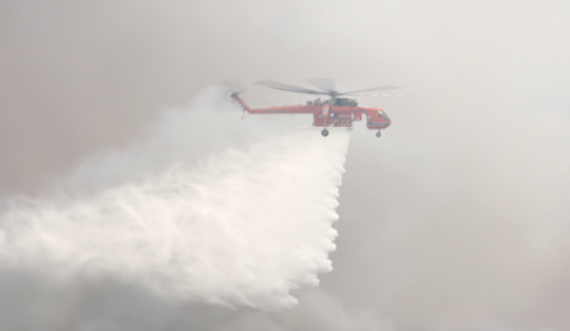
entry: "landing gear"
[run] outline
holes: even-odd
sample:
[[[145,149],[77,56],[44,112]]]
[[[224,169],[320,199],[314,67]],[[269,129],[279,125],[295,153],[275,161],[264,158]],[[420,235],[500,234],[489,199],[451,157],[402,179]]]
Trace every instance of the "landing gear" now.
[[[376,134],[376,137],[379,138],[381,137],[381,133],[379,130]]]
[[[327,137],[329,135],[329,131],[327,129],[323,129],[321,133],[323,137]]]

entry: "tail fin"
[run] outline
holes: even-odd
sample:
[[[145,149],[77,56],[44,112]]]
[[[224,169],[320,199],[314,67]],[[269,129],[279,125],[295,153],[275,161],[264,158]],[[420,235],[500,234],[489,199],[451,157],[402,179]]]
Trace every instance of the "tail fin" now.
[[[239,96],[239,92],[232,92],[230,96],[238,102],[243,108],[243,109],[249,113],[251,112],[251,110],[247,105]]]

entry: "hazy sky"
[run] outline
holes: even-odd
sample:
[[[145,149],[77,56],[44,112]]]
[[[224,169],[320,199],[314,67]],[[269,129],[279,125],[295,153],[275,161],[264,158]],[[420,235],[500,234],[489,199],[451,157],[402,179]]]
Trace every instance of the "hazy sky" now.
[[[47,176],[71,170],[83,157],[98,151],[124,146],[140,138],[162,109],[185,104],[206,87],[228,81],[245,88],[244,98],[253,106],[306,101],[305,96],[274,91],[250,84],[262,78],[302,85],[305,78],[335,77],[341,90],[388,84],[402,86],[410,96],[396,99],[362,98],[359,104],[384,107],[394,123],[379,140],[357,122],[349,150],[340,201],[338,250],[332,255],[334,272],[323,276],[322,287],[350,309],[369,309],[392,322],[396,330],[564,330],[570,328],[570,206],[570,4],[566,1],[419,1],[311,0],[173,1],[55,1],[0,0],[0,191],[1,195],[33,194]]]

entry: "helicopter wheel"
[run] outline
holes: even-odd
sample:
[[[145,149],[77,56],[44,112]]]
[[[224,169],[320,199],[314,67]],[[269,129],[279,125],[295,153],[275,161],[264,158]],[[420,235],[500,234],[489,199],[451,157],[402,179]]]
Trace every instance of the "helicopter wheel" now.
[[[381,137],[381,133],[379,130],[376,134],[376,137],[380,138]]]
[[[327,137],[329,135],[329,131],[327,129],[323,129],[321,133],[323,137]]]

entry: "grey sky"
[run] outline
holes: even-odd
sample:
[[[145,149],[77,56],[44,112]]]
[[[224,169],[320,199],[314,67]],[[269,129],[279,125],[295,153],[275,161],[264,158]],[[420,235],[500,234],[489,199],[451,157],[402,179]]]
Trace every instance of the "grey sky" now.
[[[230,80],[246,88],[244,97],[252,106],[305,101],[305,96],[278,92],[250,84],[262,78],[300,85],[303,78],[336,77],[339,88],[349,90],[385,84],[404,86],[410,96],[398,99],[362,98],[360,104],[384,107],[394,123],[379,141],[358,122],[351,143],[341,195],[338,249],[332,256],[335,271],[323,277],[323,287],[352,310],[370,309],[392,321],[397,330],[470,330],[475,327],[514,330],[567,329],[570,289],[568,259],[570,159],[570,4],[566,1],[317,1],[280,0],[206,1],[22,1],[0,1],[0,195],[32,194],[47,176],[72,169],[83,157],[97,151],[123,146],[141,137],[162,109],[184,104],[204,88]]]

